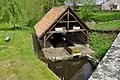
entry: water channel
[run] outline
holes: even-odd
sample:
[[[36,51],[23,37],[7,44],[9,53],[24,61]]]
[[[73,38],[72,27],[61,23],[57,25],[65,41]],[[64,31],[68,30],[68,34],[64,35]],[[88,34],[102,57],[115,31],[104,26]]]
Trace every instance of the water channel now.
[[[48,67],[62,80],[88,80],[88,79],[94,70],[93,67],[87,59],[87,57],[84,57],[80,58],[74,58],[70,60],[66,60],[54,62],[48,62]]]
[[[40,46],[36,43],[39,43],[35,41],[38,41],[34,38],[33,37],[34,49],[34,50],[36,54],[34,55],[38,55],[39,58],[44,61],[48,63],[48,65],[49,69],[53,71],[61,80],[88,80],[88,79],[94,70],[94,68],[90,63],[90,61],[86,58],[88,57],[84,57],[78,58],[80,57],[75,57],[71,59],[67,60],[57,61],[55,62],[45,61],[44,56],[42,53],[41,49],[40,51]]]

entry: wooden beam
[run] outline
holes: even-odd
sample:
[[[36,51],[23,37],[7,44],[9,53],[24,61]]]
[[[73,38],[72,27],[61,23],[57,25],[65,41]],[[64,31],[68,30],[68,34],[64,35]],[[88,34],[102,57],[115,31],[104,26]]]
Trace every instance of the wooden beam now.
[[[50,33],[46,38],[46,40],[48,40],[50,36],[54,35],[52,34],[54,33]]]
[[[87,45],[89,42],[89,35],[87,38]],[[87,33],[88,35],[88,30]]]
[[[55,31],[51,31],[47,33],[49,34],[60,33],[64,33],[68,31],[66,30],[61,32]]]
[[[60,21],[57,23],[68,23],[66,22],[72,23],[79,22],[77,21]]]
[[[68,14],[68,12],[66,12],[57,22],[57,23],[60,22],[60,21],[64,16]]]
[[[78,22],[81,26],[81,27],[85,28],[78,20],[74,15],[70,13]]]
[[[60,22],[60,21],[67,13],[67,12],[57,21],[49,31],[50,31],[55,27],[58,22]]]
[[[46,46],[46,34],[44,37],[44,49]]]
[[[78,20],[74,15],[70,13],[78,22],[81,26],[82,27],[85,29],[85,28]],[[88,36],[85,32],[81,31],[87,36],[88,38]]]
[[[88,37],[88,36],[83,30],[82,32]]]
[[[47,33],[49,34],[58,33],[62,33],[71,32],[75,32],[84,31],[88,31],[85,29],[81,29],[77,30],[65,30],[61,32],[55,31],[51,31]]]
[[[68,21],[72,23],[73,22],[74,23],[75,22],[79,22],[77,21]]]
[[[67,32],[75,32],[84,31],[88,31],[85,29],[80,29],[78,30],[70,30]]]
[[[68,9],[67,21],[67,30],[69,30],[69,11]]]
[[[57,23],[59,23],[62,18],[67,14],[69,13],[67,12],[56,22],[55,26],[54,24],[53,27],[48,31],[50,31],[55,27]],[[53,33],[52,33],[45,39],[47,40]]]

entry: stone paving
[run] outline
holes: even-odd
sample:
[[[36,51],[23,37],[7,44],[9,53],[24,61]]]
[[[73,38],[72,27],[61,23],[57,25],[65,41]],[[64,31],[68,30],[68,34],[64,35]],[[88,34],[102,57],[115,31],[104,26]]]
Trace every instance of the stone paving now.
[[[120,80],[120,32],[117,37],[113,43],[111,47],[106,54],[102,60],[97,67],[95,71],[96,72],[93,72],[92,76],[88,79],[91,80]]]

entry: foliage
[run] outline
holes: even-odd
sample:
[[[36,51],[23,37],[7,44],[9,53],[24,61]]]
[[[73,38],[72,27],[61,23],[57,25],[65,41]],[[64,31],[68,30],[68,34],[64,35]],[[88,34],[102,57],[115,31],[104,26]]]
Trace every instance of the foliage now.
[[[57,80],[57,79],[50,71],[47,67],[47,65],[41,61],[37,59],[36,58],[34,54],[33,49],[31,35],[28,31],[0,31],[0,80],[30,80]],[[9,42],[5,42],[4,40],[6,36],[10,36],[11,40]]]
[[[18,24],[18,22],[19,22],[23,21],[21,20],[22,12],[19,5],[19,1],[17,0],[8,0],[10,1],[4,0],[6,1],[1,0],[0,3],[1,5],[3,1],[4,3],[1,8],[0,13],[1,13],[0,18],[1,16],[0,21],[1,22],[5,22],[3,23],[8,22],[9,22],[13,24],[14,26]]]
[[[60,5],[62,4],[61,1],[52,0],[48,1],[50,0],[0,0],[0,23],[6,23],[4,24],[8,23],[12,24],[12,27],[29,27],[35,25],[38,21],[39,20],[43,17],[44,13],[48,11],[48,10],[54,6]]]
[[[100,24],[96,24],[95,26],[90,27],[91,29],[100,30],[115,30],[120,29],[120,21],[115,21],[113,22],[114,21],[110,22],[105,23],[105,22]]]
[[[112,33],[112,34],[101,33],[91,32],[93,33],[89,33],[90,37],[90,46],[95,52],[95,54],[93,56],[97,58],[98,60],[102,60],[101,59],[105,54],[111,45],[116,36],[117,35]]]
[[[43,3],[43,10],[46,14],[52,7],[56,6],[59,6],[63,4],[64,2],[64,0],[43,0],[42,5]]]
[[[77,2],[80,2],[82,6],[77,9],[79,11],[77,13],[80,17],[82,19],[85,21],[91,21],[93,14],[94,6],[96,5],[94,5],[96,1],[97,0],[77,0]],[[74,3],[75,1],[72,0]],[[70,0],[70,1],[71,1],[71,0]]]
[[[94,7],[87,4],[83,5],[85,6],[79,8],[79,10],[78,14],[82,20],[83,19],[85,21],[91,21],[91,20],[93,16],[93,11],[92,8]]]

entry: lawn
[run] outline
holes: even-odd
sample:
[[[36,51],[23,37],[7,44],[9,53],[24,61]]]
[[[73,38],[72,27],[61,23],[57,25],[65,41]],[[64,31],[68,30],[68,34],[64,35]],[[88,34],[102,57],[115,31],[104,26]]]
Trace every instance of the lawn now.
[[[47,67],[47,65],[35,57],[37,56],[34,55],[33,48],[31,34],[27,31],[21,31],[15,30],[17,31],[0,31],[0,80],[57,80],[57,79],[54,75]],[[9,42],[5,42],[4,40],[6,36],[10,36],[11,40]]]
[[[104,30],[113,30],[120,29],[120,21],[116,21],[114,22],[109,22],[100,24],[96,24],[95,26],[90,27],[91,29]]]
[[[93,20],[96,22],[103,22],[115,20],[120,20],[120,12],[101,12],[103,13],[99,12],[97,13],[92,14],[95,16],[92,17],[92,21]]]
[[[52,72],[48,69],[46,64],[35,57],[34,52],[33,54],[32,40],[31,35],[28,31],[24,30],[25,31],[21,31],[15,30],[17,31],[0,31],[0,80],[33,80],[57,80],[57,79]],[[105,53],[106,53],[116,36],[116,34],[103,34],[92,32],[93,33],[89,33],[90,37],[90,46],[96,53],[93,55],[98,59],[102,58]],[[5,42],[4,40],[6,36],[10,36],[11,38],[10,42]]]
[[[90,38],[90,42],[88,43],[90,43],[90,47],[95,51],[95,54],[93,56],[97,58],[99,60],[103,57],[110,47],[115,38],[116,38],[117,34],[111,33],[112,34],[100,33],[93,32],[89,33]]]
[[[104,22],[116,20],[120,20],[120,11],[118,12],[89,12],[85,14],[84,15],[82,9],[81,11],[77,10],[79,11],[76,11],[77,15],[82,19],[84,20],[85,19],[87,21],[91,21],[100,22]],[[90,15],[90,13],[91,13],[91,14]]]

